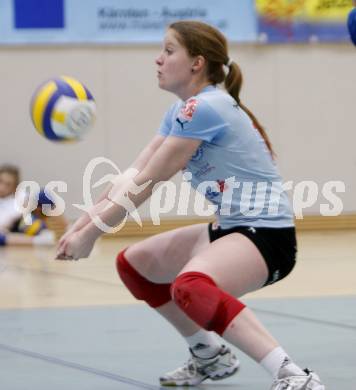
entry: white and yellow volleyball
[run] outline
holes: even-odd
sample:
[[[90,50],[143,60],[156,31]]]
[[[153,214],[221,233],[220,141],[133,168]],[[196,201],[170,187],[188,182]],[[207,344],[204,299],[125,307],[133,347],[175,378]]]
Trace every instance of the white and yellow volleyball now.
[[[96,105],[93,97],[87,88],[80,82],[72,77],[64,76],[51,79],[42,84],[35,92],[31,100],[31,105],[30,110],[33,123],[37,131],[44,137],[52,141],[61,141],[80,140],[89,132],[95,122],[96,114]]]

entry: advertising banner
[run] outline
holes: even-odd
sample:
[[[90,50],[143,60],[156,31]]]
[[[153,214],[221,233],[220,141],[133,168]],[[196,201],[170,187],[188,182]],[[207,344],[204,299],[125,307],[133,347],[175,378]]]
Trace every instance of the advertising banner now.
[[[230,41],[239,42],[250,42],[256,40],[256,22],[254,0],[179,0],[179,2],[170,0],[50,0],[0,0],[0,44],[49,43],[98,43],[117,44],[152,43],[161,42],[166,28],[170,22],[181,19],[198,19],[212,24],[220,29]]]
[[[256,0],[256,9],[258,21],[258,33],[260,41],[273,42],[283,42],[334,41],[346,41],[350,39],[347,30],[347,18],[348,14],[352,8],[352,0]]]

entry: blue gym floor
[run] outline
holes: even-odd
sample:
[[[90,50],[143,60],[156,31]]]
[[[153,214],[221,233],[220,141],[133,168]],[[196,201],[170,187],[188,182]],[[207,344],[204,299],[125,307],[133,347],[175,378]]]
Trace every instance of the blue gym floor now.
[[[182,364],[189,355],[183,340],[170,325],[145,305],[128,305],[68,308],[0,310],[0,365],[1,369],[0,390],[64,390],[159,389],[158,380],[159,375]],[[299,365],[314,369],[320,375],[328,390],[356,390],[356,296],[345,297],[295,299],[249,299],[245,300]],[[237,351],[241,361],[241,369],[234,377],[218,382],[205,381],[198,389],[242,389],[254,390],[269,389],[271,381],[265,371],[245,355]]]

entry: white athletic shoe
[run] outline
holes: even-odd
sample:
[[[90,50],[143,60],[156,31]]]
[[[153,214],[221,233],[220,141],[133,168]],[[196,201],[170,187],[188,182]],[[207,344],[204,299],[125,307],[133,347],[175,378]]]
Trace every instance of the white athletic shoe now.
[[[199,384],[206,379],[218,380],[226,378],[234,374],[238,370],[240,363],[228,347],[223,345],[218,353],[218,354],[211,358],[206,359],[197,357],[190,349],[191,357],[187,363],[173,371],[166,373],[164,376],[160,377],[160,384],[163,386],[194,386]]]
[[[288,364],[280,369],[278,374],[278,378],[274,381],[272,385],[271,390],[325,390],[325,386],[321,383],[320,379],[317,374],[306,369],[304,370],[306,375],[295,375],[290,369],[289,371]]]

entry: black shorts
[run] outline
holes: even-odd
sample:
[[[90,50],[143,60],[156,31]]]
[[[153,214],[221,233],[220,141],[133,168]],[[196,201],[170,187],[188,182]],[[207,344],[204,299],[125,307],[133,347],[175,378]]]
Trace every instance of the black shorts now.
[[[296,236],[294,227],[278,228],[256,227],[237,226],[229,229],[221,229],[221,227],[213,228],[211,222],[209,225],[209,233],[210,243],[226,235],[233,233],[241,233],[252,241],[261,253],[267,265],[269,272],[268,278],[265,284],[266,285],[272,284],[284,278],[291,272],[295,265],[296,259],[297,247]]]

